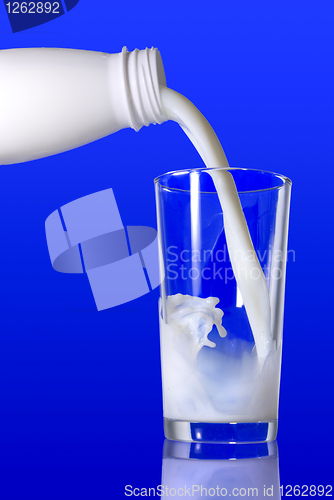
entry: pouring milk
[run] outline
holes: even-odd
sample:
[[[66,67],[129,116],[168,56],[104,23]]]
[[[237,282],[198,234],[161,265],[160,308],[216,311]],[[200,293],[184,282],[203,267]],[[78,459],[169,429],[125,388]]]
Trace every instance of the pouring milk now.
[[[167,87],[160,53],[155,48],[128,52],[126,48],[119,54],[108,54],[82,50],[47,48],[4,50],[0,51],[0,94],[3,98],[0,104],[0,164],[18,163],[45,157],[78,147],[127,127],[138,130],[144,125],[172,120],[176,121],[188,136],[201,156],[207,167],[219,167],[228,168],[226,157],[215,133],[205,118],[189,100]],[[209,171],[214,182],[223,212],[227,243],[233,270],[245,307],[254,337],[258,358],[264,360],[272,348],[272,338],[270,330],[270,308],[267,284],[253,247],[233,178],[227,170]],[[250,252],[254,254],[253,263],[243,257]],[[253,279],[250,271],[256,267],[258,279]],[[240,273],[241,263],[243,267],[248,266],[246,273]]]

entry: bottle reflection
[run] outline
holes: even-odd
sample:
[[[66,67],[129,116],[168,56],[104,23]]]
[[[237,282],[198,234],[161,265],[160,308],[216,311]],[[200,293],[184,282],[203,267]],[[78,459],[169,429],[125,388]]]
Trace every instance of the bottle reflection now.
[[[264,498],[280,500],[280,491],[278,453],[277,442],[253,444],[221,444],[177,442],[165,440],[163,451],[162,476],[162,486],[165,497],[202,499],[206,498],[239,497],[251,498]]]

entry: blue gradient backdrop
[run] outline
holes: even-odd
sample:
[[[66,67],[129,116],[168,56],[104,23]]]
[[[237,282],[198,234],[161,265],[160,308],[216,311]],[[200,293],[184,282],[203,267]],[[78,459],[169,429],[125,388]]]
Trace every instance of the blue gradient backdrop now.
[[[126,130],[76,150],[34,162],[0,168],[1,271],[0,394],[0,499],[124,499],[124,485],[152,487],[160,483],[163,436],[157,307],[158,290],[123,306],[97,313],[86,277],[56,273],[51,266],[45,241],[44,222],[48,215],[63,204],[101,189],[113,188],[124,225],[156,226],[153,178],[165,171],[202,165],[199,157],[176,123],[168,123],[139,131]],[[281,484],[330,484],[332,480],[333,418],[333,237],[334,105],[333,98],[333,2],[211,2],[203,4],[186,2],[118,2],[81,0],[72,11],[47,24],[13,35],[4,7],[0,6],[0,48],[51,46],[119,52],[124,44],[130,49],[157,46],[162,53],[168,85],[189,97],[214,125],[231,165],[276,171],[290,177],[293,182],[289,247],[295,251],[295,262],[288,262],[279,434]]]

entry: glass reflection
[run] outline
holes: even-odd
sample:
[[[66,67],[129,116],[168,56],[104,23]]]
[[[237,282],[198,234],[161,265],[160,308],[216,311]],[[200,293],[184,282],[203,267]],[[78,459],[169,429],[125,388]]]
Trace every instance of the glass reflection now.
[[[198,499],[230,497],[243,498],[265,498],[277,500],[281,499],[280,490],[278,454],[277,442],[250,444],[227,444],[191,443],[170,441],[166,439],[164,443],[162,469],[162,483],[163,493],[165,497]]]

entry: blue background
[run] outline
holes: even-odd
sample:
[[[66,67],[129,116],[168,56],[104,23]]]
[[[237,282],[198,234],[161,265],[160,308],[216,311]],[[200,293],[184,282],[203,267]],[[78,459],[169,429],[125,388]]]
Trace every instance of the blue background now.
[[[167,170],[202,166],[201,160],[184,134],[174,122],[136,132],[127,130],[73,151],[42,160],[0,168],[1,271],[0,396],[0,499],[92,499],[123,498],[126,483],[141,487],[160,485],[163,436],[157,307],[158,290],[123,306],[97,313],[86,276],[56,274],[50,265],[43,224],[50,213],[67,202],[102,189],[113,187],[124,225],[145,225],[156,227],[153,178]],[[295,251],[296,260],[288,263],[279,432],[281,484],[328,484],[332,481],[333,357],[333,231],[332,216],[334,151],[333,52],[333,2],[325,2],[191,2],[118,2],[81,0],[72,11],[49,23],[13,35],[4,7],[0,6],[0,48],[50,46],[119,52],[124,44],[130,49],[157,46],[162,53],[168,85],[186,95],[204,113],[217,132],[231,165],[277,171],[293,180],[289,248]]]

